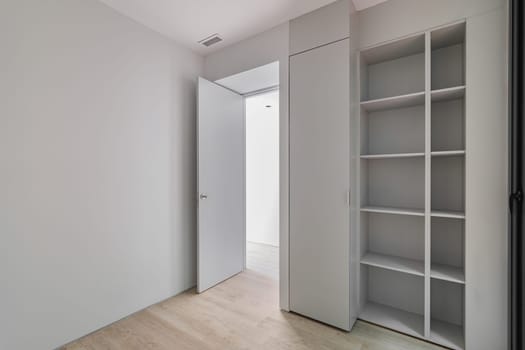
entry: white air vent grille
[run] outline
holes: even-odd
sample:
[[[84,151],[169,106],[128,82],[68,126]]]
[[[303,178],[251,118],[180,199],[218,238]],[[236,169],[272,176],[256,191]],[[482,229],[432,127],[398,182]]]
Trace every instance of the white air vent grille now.
[[[218,34],[214,34],[212,35],[207,37],[197,42],[207,47],[222,41],[223,40]]]

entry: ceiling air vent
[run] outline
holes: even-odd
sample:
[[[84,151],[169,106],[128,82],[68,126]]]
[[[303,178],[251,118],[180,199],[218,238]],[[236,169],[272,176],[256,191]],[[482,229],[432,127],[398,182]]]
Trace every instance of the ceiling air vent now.
[[[222,41],[223,40],[218,34],[214,34],[212,35],[207,37],[197,42],[207,47]]]

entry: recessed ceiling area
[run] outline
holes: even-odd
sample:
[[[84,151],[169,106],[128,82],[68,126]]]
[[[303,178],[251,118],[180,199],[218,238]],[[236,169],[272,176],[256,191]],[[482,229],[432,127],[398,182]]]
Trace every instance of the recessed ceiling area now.
[[[357,11],[360,11],[365,9],[379,4],[388,1],[386,0],[353,0],[354,5]]]
[[[231,0],[225,1],[207,0],[98,0],[117,11],[187,47],[200,54],[205,55],[232,44],[265,31],[280,24],[334,2],[336,0]],[[387,0],[353,0],[358,10],[373,6]],[[209,47],[197,43],[214,34],[218,34],[223,40]]]
[[[277,87],[279,84],[279,63],[278,61],[230,76],[216,81],[217,84],[228,88],[240,94],[246,94],[273,87]]]

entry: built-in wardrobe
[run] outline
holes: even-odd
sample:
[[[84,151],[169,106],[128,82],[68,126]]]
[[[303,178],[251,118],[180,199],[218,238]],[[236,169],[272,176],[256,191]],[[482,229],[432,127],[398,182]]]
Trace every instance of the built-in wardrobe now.
[[[349,332],[358,319],[453,349],[485,350],[503,350],[507,348],[507,194],[506,2],[494,0],[477,6],[470,1],[391,1],[358,13],[349,1],[343,0],[292,21],[290,25],[290,144],[290,310]],[[421,14],[417,24],[407,25],[405,21],[416,14]]]

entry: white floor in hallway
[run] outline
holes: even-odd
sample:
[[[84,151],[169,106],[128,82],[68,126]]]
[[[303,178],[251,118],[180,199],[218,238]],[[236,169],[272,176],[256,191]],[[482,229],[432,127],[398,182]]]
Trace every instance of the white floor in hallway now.
[[[251,242],[247,242],[247,260],[246,258],[247,269],[263,274],[278,281],[279,275],[279,248],[274,246]]]

